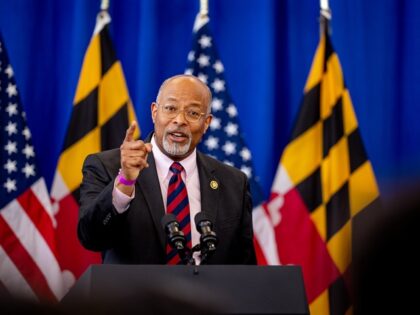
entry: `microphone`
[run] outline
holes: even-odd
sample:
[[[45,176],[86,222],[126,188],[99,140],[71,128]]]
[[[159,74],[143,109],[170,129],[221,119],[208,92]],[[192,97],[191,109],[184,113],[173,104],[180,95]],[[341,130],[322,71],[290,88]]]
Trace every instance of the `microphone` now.
[[[197,231],[201,234],[200,239],[200,244],[202,256],[203,257],[202,262],[206,260],[209,256],[209,255],[213,254],[216,249],[218,243],[218,239],[216,233],[212,229],[213,225],[205,212],[200,212],[196,214],[194,219],[196,226]]]
[[[170,213],[171,214],[167,214],[161,219],[161,224],[167,235],[170,246],[178,251],[183,251],[185,250],[186,240],[184,234],[179,228],[179,224],[174,214]]]

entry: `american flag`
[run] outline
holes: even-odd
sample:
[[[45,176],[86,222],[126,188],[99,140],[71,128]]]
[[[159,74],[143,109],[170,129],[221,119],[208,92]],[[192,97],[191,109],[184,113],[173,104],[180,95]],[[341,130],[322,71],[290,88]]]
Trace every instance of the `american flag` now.
[[[185,73],[194,75],[210,87],[213,97],[211,105],[213,117],[210,127],[199,146],[201,151],[229,165],[236,167],[246,174],[249,180],[254,206],[260,205],[263,200],[263,194],[259,183],[253,168],[252,157],[251,152],[247,146],[240,129],[238,117],[238,111],[228,91],[224,75],[224,67],[222,62],[219,57],[209,26],[209,18],[200,14],[196,18],[194,29],[192,49],[188,55],[188,64]],[[259,212],[264,210],[260,207],[255,207],[253,213],[253,221],[258,262],[261,264],[266,264],[266,249],[271,247],[276,250],[272,243],[274,242],[274,235],[266,235],[262,238],[262,234],[267,224],[271,224],[264,214]]]
[[[0,286],[12,295],[31,299],[57,301],[64,295],[63,280],[61,271],[55,255],[56,249],[54,229],[55,222],[50,203],[45,181],[39,174],[36,164],[35,152],[31,139],[31,133],[26,123],[25,113],[22,108],[12,68],[9,62],[3,40],[0,35],[0,183]]]

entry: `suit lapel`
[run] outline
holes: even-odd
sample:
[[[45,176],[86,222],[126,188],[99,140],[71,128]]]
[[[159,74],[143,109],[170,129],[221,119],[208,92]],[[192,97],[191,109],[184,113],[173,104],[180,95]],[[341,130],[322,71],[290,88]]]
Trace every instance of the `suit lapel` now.
[[[201,211],[205,212],[209,217],[213,223],[216,221],[217,214],[219,206],[220,196],[220,180],[216,177],[215,170],[208,162],[203,154],[197,151],[197,165],[199,173],[200,188],[201,196]]]
[[[166,236],[164,230],[161,226],[161,220],[165,213],[163,201],[155,163],[153,153],[149,153],[148,157],[148,161],[149,167],[142,170],[141,174],[138,179],[138,183],[140,187],[140,193],[142,193],[148,205],[148,210],[152,218],[161,244],[163,249],[165,249],[166,240]]]

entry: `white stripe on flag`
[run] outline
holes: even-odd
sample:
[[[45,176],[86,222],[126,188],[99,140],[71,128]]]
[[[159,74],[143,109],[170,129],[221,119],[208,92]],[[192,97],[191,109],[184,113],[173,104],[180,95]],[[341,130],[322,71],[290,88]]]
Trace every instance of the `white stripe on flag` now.
[[[268,265],[279,265],[280,263],[275,236],[274,229],[271,221],[264,210],[261,204],[258,207],[254,208],[252,213],[253,221],[254,236],[257,239],[266,260]]]
[[[59,201],[69,194],[70,192],[61,175],[58,169],[55,173],[52,187],[50,193],[51,197],[55,199],[57,201]]]
[[[36,295],[23,276],[11,260],[0,244],[0,280],[10,292],[14,296],[18,296],[30,299],[31,300],[38,300]]]
[[[271,192],[276,192],[279,194],[284,195],[294,187],[294,185],[291,180],[289,176],[285,167],[281,164],[280,164],[278,168],[271,188]]]
[[[36,227],[17,201],[15,199],[2,210],[1,214],[23,246],[31,256],[34,261],[45,277],[48,284],[52,291],[59,300],[64,296],[65,292],[63,285],[62,274],[57,259],[51,251],[48,245]]]

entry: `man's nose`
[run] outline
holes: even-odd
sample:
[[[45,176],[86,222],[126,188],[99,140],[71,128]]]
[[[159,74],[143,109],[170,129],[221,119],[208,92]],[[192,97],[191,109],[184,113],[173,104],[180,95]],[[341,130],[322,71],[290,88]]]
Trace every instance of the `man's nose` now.
[[[173,119],[173,121],[179,124],[187,124],[187,121],[185,117],[185,113],[184,110],[180,110],[177,114]]]

